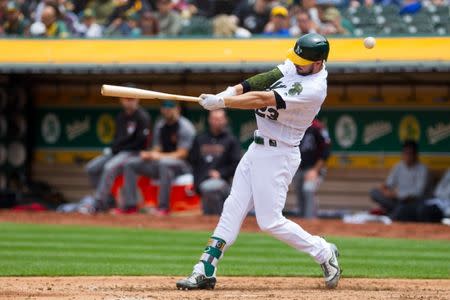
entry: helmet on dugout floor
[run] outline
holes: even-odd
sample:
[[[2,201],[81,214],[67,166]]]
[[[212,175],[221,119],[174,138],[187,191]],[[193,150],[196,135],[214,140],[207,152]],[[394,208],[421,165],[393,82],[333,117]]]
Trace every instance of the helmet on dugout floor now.
[[[319,34],[315,33],[310,33],[300,37],[295,44],[294,48],[290,49],[288,52],[287,58],[297,65],[307,65],[317,61],[323,60],[327,60],[329,52],[329,43],[327,39],[323,36]]]

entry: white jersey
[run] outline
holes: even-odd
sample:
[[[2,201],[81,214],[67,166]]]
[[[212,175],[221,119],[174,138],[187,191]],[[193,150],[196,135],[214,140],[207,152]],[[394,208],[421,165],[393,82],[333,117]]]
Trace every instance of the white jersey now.
[[[306,130],[311,124],[313,120],[320,110],[321,106],[325,99],[327,92],[327,72],[324,65],[321,71],[315,74],[304,76],[298,75],[295,66],[290,60],[286,60],[283,64],[277,66],[284,76],[274,83],[268,90],[274,90],[284,101],[279,107],[271,106],[255,110],[258,130],[257,134],[263,137],[273,139],[288,145],[296,146],[300,144]]]
[[[257,139],[249,147],[237,166],[229,195],[225,201],[219,222],[205,251],[202,255],[199,262],[194,266],[194,273],[215,277],[218,263],[224,251],[232,245],[238,236],[242,223],[250,210],[254,210],[259,227],[279,240],[295,248],[312,256],[318,264],[328,264],[325,276],[327,287],[335,287],[339,278],[340,271],[335,254],[337,250],[321,237],[311,235],[297,224],[287,219],[283,215],[288,188],[300,165],[301,160],[300,147],[293,147],[299,144],[305,132],[318,112],[326,96],[327,79],[327,72],[324,67],[318,74],[304,76],[298,75],[292,62],[288,61],[278,67],[284,76],[272,85],[268,90],[274,90],[277,101],[276,106],[266,107],[255,111],[259,130],[258,135],[278,141],[274,149],[274,143],[263,143]],[[184,286],[190,279],[180,281],[177,285]]]

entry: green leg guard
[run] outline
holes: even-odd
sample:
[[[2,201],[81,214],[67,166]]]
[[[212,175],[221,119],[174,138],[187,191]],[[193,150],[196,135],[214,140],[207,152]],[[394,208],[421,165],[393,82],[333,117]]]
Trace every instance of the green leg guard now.
[[[209,240],[207,245],[200,259],[204,266],[205,274],[208,278],[214,275],[218,262],[222,255],[224,247],[226,243],[224,240],[216,237],[211,237]]]

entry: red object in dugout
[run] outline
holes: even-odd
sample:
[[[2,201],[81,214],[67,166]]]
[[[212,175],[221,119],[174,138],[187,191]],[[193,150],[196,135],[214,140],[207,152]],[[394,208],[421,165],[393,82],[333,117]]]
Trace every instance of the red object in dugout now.
[[[179,211],[194,210],[200,208],[200,199],[199,195],[195,193],[194,188],[192,184],[187,184],[185,185],[172,185],[171,191],[169,203],[170,203],[170,211],[174,212]],[[159,189],[159,185],[152,184],[152,180],[148,177],[140,176],[138,179],[138,187],[143,197],[144,201],[139,204],[139,207],[157,207]],[[115,199],[119,199],[119,194],[124,182],[123,176],[118,176],[115,180],[111,192]]]

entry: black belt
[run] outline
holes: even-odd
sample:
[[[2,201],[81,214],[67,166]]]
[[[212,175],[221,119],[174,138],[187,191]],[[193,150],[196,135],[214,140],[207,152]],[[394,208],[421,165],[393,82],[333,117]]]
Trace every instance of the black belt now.
[[[265,140],[264,138],[256,135],[254,137],[254,142],[257,144],[263,145],[265,144]],[[277,141],[272,139],[265,139],[269,141],[269,146],[276,147],[277,147]]]

